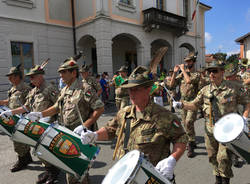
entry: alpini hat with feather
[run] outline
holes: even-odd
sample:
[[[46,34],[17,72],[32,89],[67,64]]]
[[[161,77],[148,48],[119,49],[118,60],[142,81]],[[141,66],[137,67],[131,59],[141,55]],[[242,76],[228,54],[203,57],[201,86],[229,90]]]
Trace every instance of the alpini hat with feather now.
[[[49,58],[40,65],[36,65],[32,68],[30,70],[26,75],[27,76],[35,75],[40,74],[45,74],[44,67],[48,64]]]
[[[195,62],[198,54],[198,52],[194,53],[192,52],[188,54],[184,59],[184,61],[187,61],[191,60]]]
[[[67,59],[62,63],[58,69],[58,73],[59,72],[66,70],[73,69],[77,69],[78,71],[79,67],[77,63],[77,60],[81,58],[82,55],[83,57],[83,52],[81,51],[80,50],[79,54],[78,54],[73,57],[71,57]]]
[[[6,76],[11,76],[9,75],[17,74],[22,75],[22,71],[20,70],[21,64],[17,65],[19,66],[11,67],[9,73],[6,74]]]
[[[152,86],[154,82],[153,78],[153,74],[147,68],[143,66],[138,66],[138,67],[134,69],[134,70],[129,77],[121,86],[123,88],[131,88],[145,86]]]

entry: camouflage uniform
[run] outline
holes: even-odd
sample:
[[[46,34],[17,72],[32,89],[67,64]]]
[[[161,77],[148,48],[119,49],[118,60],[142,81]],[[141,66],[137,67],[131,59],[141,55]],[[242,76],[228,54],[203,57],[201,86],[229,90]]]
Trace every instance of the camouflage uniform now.
[[[8,105],[10,109],[15,109],[25,104],[25,99],[27,95],[31,88],[26,84],[22,82],[16,86],[13,86],[8,92]],[[23,157],[30,151],[30,147],[28,145],[21,143],[13,141],[14,147],[15,152],[19,155],[17,156]]]
[[[76,79],[69,87],[67,86],[62,89],[56,102],[53,106],[56,109],[60,112],[60,122],[64,126],[73,131],[76,127],[82,124],[79,116],[77,110],[76,104],[77,104],[83,121],[87,121],[94,110],[105,106],[102,102],[98,97],[96,91],[87,83],[82,83],[80,80]],[[78,66],[75,61],[69,60],[63,64],[59,67],[58,72],[70,69],[74,69],[78,70]],[[79,182],[77,178],[70,174],[66,174],[66,179],[68,184],[78,184]],[[87,173],[83,180],[83,183],[86,184],[88,183],[88,175]],[[94,131],[98,128],[96,122],[90,129]]]
[[[50,107],[56,102],[58,95],[59,92],[55,84],[44,81],[40,86],[38,89],[38,87],[34,87],[28,94],[26,98],[26,101],[24,105],[31,111],[34,112],[40,112]],[[59,174],[60,170],[55,167],[47,162],[41,159],[41,160],[45,166],[46,173],[48,173],[48,177],[50,175],[55,175],[57,176]],[[26,74],[26,76],[30,76],[40,74],[45,74],[44,70],[42,69],[40,65],[36,65],[36,66],[32,68],[30,72]],[[50,117],[49,123],[56,121],[56,116],[51,116],[53,117]],[[41,179],[38,176],[39,180]]]
[[[70,87],[64,87],[61,91],[59,97],[56,102],[53,106],[60,111],[60,121],[63,125],[71,130],[73,130],[78,126],[81,124],[76,107],[76,106],[73,102],[76,98],[78,101],[78,107],[82,117],[83,121],[86,121],[95,109],[97,109],[103,107],[104,105],[101,100],[97,97],[95,90],[89,85],[87,83],[83,84],[80,80],[75,80],[71,85]]]
[[[122,124],[127,119],[131,119],[130,134],[128,142],[127,150],[124,150],[124,139],[125,135],[123,134],[118,150],[118,154],[120,151],[119,159],[124,155],[126,151],[137,149],[144,153],[152,164],[156,165],[160,160],[167,157],[170,153],[170,143],[186,143],[187,139],[186,135],[183,129],[177,116],[170,112],[164,108],[152,102],[150,102],[144,111],[141,117],[138,118],[135,112],[135,105],[128,106],[120,110],[114,118],[105,127],[108,133],[109,139],[111,139],[118,135]]]
[[[220,86],[216,87],[214,84],[207,85],[199,92],[197,96],[191,103],[194,103],[197,107],[202,106],[203,110],[205,114],[205,142],[206,148],[208,153],[209,161],[213,166],[213,174],[217,176],[221,176],[227,178],[233,177],[232,169],[231,168],[232,164],[231,159],[231,152],[222,144],[217,142],[214,137],[213,134],[214,123],[221,117],[227,114],[237,111],[237,104],[245,104],[250,102],[249,95],[244,94],[244,90],[238,90],[239,88],[234,85],[236,84],[229,81],[223,81]],[[214,118],[212,126],[209,122],[209,117],[210,109],[209,111],[210,103],[210,98],[214,98],[214,102],[212,106]],[[239,89],[244,89],[243,85],[243,87]]]
[[[100,91],[102,88],[99,81],[98,83],[95,78],[91,76],[89,76],[89,73],[86,79],[83,79],[83,83],[85,83],[85,82],[89,84],[96,92]],[[82,72],[89,72],[90,66],[88,66],[84,64],[84,65],[81,66],[80,72],[84,73]]]
[[[200,74],[197,72],[187,72],[188,76],[189,75],[191,82],[190,84],[186,84],[184,77],[182,73],[177,76],[175,80],[175,84],[174,86],[180,85],[181,99],[187,102],[191,101],[197,96],[199,83],[200,79]],[[195,134],[194,123],[196,119],[197,113],[197,111],[186,110],[182,110],[182,120],[185,126],[185,129],[187,133],[189,142],[195,142]]]
[[[26,100],[25,105],[30,111],[36,112],[40,112],[48,108],[53,105],[56,101],[59,93],[57,88],[54,84],[45,82],[39,87],[41,88],[35,87],[31,90],[27,96]],[[57,117],[53,116],[50,120],[49,122],[51,123],[55,121]]]
[[[124,130],[126,133],[122,134],[121,138],[117,144],[118,148],[118,153],[117,158],[121,158],[126,152],[136,149],[144,153],[152,164],[155,165],[162,159],[167,157],[170,153],[170,143],[186,143],[187,139],[185,132],[177,116],[172,113],[161,106],[154,103],[148,99],[148,103],[149,102],[142,112],[138,112],[135,105],[128,106],[120,110],[114,118],[110,121],[109,121],[105,127],[109,139],[112,139],[119,135],[123,124],[124,126]],[[140,87],[152,87],[153,81],[152,76],[146,67],[138,66],[131,74],[126,82],[123,83],[122,88],[130,89]]]
[[[122,78],[120,75],[118,76],[114,79],[115,85],[115,89],[116,87],[115,92],[116,96],[115,98],[116,102],[116,106],[118,110],[128,105],[129,103],[129,95],[127,89],[124,89],[120,87],[126,79],[127,78]]]
[[[85,83],[85,82],[91,86],[96,92],[100,91],[102,88],[99,82],[97,82],[95,78],[91,76],[89,76],[85,79],[83,79],[83,83]]]
[[[158,102],[160,103],[158,104],[163,106],[162,92],[163,88],[159,83],[158,80],[156,83],[155,81],[150,92],[150,94],[151,100],[155,102],[154,99],[155,101],[154,97],[161,98],[162,100],[162,105],[161,102]]]

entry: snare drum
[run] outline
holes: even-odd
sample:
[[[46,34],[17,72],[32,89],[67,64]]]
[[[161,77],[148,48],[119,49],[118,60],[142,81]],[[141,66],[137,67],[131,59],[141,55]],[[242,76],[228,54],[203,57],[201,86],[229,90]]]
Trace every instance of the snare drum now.
[[[248,136],[248,128],[244,121],[243,117],[238,114],[234,113],[230,113],[230,114],[224,116],[215,123],[214,132],[213,132],[215,139],[219,142],[224,144],[233,152],[248,163],[249,165],[250,163],[250,140]]]
[[[171,184],[171,182],[169,181],[158,172],[152,164],[145,159],[143,153],[141,153],[137,150],[133,150],[128,153],[124,156],[111,168],[106,176],[103,181],[102,184],[151,184],[155,183],[160,184]]]
[[[3,132],[9,136],[12,136],[12,134],[19,119],[19,116],[17,115],[13,115],[15,116],[12,116],[5,118],[0,117],[0,128]],[[0,106],[0,113],[4,112],[2,111],[11,110],[8,107],[4,106]]]
[[[13,132],[12,138],[13,140],[14,141],[22,143],[35,147],[37,143],[41,136],[50,125],[51,124],[41,121],[37,122],[33,122],[25,118],[21,118],[17,123]]]
[[[74,175],[76,177],[81,181],[84,177],[99,151],[99,148],[93,145],[83,145],[81,142],[80,136],[74,133],[70,130],[64,127],[57,124],[51,124],[44,133],[41,137],[37,144],[34,152],[39,158],[48,162],[70,174]]]

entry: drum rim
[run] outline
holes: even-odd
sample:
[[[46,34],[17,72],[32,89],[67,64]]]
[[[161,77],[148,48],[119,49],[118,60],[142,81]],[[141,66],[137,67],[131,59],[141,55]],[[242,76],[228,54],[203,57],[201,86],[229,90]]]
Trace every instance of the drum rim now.
[[[244,124],[244,120],[241,115],[240,115],[236,113],[230,113],[228,114],[227,114],[220,118],[215,124],[213,131],[214,138],[218,141],[222,143],[228,143],[232,142],[236,139],[241,135],[243,130],[245,125]],[[221,130],[221,126],[222,122],[224,123],[226,122],[225,120],[230,116],[234,116],[236,117],[237,115],[238,120],[242,120],[237,122],[241,124],[239,125],[242,127],[238,128],[242,130],[242,131],[238,131],[238,134],[236,134],[230,139],[225,140],[221,140],[221,131],[220,134],[216,132],[218,132],[218,130]],[[222,121],[224,120],[224,122]],[[237,131],[236,129],[235,131]]]
[[[127,156],[128,158],[130,154],[136,153],[138,157],[137,158],[137,162],[132,164],[135,166],[128,172],[126,172],[126,175],[128,175],[126,183],[129,181],[131,181],[131,177],[135,175],[136,171],[137,172],[141,161],[140,160],[142,153],[140,151],[136,150],[133,150],[131,151],[126,154],[111,167],[108,172],[104,179],[103,178],[102,184],[104,184],[111,181],[112,178],[109,176],[114,176],[110,174],[112,173],[110,172],[114,173],[111,171],[115,171],[114,169],[118,170],[117,169],[116,167],[118,167],[118,163],[122,161],[122,159],[124,160]],[[123,176],[122,178],[124,178]]]

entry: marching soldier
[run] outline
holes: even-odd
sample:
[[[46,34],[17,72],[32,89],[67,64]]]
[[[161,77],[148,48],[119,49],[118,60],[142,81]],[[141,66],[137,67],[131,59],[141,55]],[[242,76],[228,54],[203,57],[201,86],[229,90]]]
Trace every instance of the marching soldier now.
[[[215,60],[210,63],[206,69],[208,71],[211,83],[203,88],[198,94],[194,100],[190,102],[176,102],[175,106],[189,110],[195,110],[202,105],[205,116],[205,145],[208,153],[209,161],[213,167],[213,173],[216,177],[216,184],[230,184],[230,179],[234,176],[231,168],[232,164],[231,156],[232,152],[228,150],[226,146],[222,144],[217,142],[213,135],[213,130],[215,122],[224,115],[238,111],[237,110],[237,105],[240,104],[247,105],[243,114],[243,118],[247,119],[249,113],[250,105],[250,99],[247,91],[242,85],[240,89],[233,83],[230,81],[226,81],[223,79],[224,71],[224,67],[219,61]]]
[[[89,75],[89,72],[90,66],[88,66],[84,64],[81,68],[80,71],[81,74],[83,79],[83,83],[85,82],[91,86],[96,92],[98,96],[100,96],[102,92],[102,88],[99,81],[98,83],[97,80],[93,77]]]
[[[139,65],[131,74],[126,82],[121,85],[122,88],[128,89],[130,98],[132,105],[122,108],[112,120],[108,122],[106,126],[95,132],[88,131],[86,132],[82,131],[81,136],[82,143],[85,144],[99,140],[110,140],[118,136],[116,147],[113,158],[117,157],[119,159],[129,151],[136,149],[144,153],[153,165],[157,165],[156,168],[166,177],[170,180],[174,180],[173,172],[177,161],[180,159],[185,150],[187,139],[185,132],[177,116],[159,105],[156,104],[151,101],[149,94],[153,84],[153,80],[148,69]],[[173,143],[173,150],[170,155],[170,143]]]
[[[197,56],[193,53],[190,53],[187,57],[183,58],[186,63],[186,69],[184,64],[174,66],[174,72],[171,79],[170,85],[171,89],[180,84],[181,99],[187,101],[187,102],[191,101],[197,96],[200,78],[200,74],[199,73],[195,71],[195,64]],[[185,126],[185,129],[187,133],[188,137],[188,151],[187,156],[190,158],[195,157],[194,148],[196,148],[195,135],[194,123],[196,119],[197,113],[197,111],[187,110],[184,109],[182,112],[182,120]],[[178,70],[181,70],[181,73],[177,76],[176,77]]]
[[[0,100],[0,105],[4,105],[9,107],[10,109],[14,109],[23,105],[24,105],[26,96],[31,89],[28,85],[23,82],[23,75],[21,70],[20,69],[21,65],[16,66],[18,67],[13,67],[11,68],[9,73],[7,74],[6,75],[11,83],[12,85],[11,89],[8,92],[8,98],[5,100]],[[17,161],[11,169],[10,168],[11,172],[16,172],[25,168],[28,164],[32,162],[32,158],[30,152],[30,148],[28,145],[20,143],[13,141],[14,149],[15,152],[17,153],[18,159]]]
[[[121,88],[121,86],[127,78],[127,74],[128,70],[126,66],[122,66],[118,71],[119,75],[115,77],[113,81],[115,85],[115,92],[116,98],[115,96],[116,102],[116,106],[118,110],[128,105],[129,103],[129,96],[127,90],[128,89],[125,89]]]
[[[63,81],[67,85],[61,91],[57,100],[55,104],[47,109],[46,109],[41,112],[32,112],[28,114],[30,119],[41,119],[41,118],[54,115],[60,112],[60,121],[67,129],[73,130],[80,125],[82,125],[87,128],[90,129],[92,125],[96,122],[99,117],[104,111],[104,105],[101,100],[97,96],[95,90],[89,85],[87,83],[83,84],[79,79],[79,72],[77,63],[71,58],[64,63],[59,67],[58,71]],[[80,182],[73,176],[66,173],[67,183],[70,184],[77,184]],[[87,174],[83,182],[85,184],[89,183]]]
[[[157,81],[155,82],[154,83],[150,92],[150,96],[153,101],[159,105],[164,106],[162,97],[163,89],[163,87],[159,84],[161,83]]]
[[[14,109],[8,112],[5,111],[0,114],[3,115],[1,114],[11,115],[24,113],[32,111],[38,112],[43,110],[49,107],[53,104],[54,104],[57,98],[58,94],[58,90],[55,85],[46,82],[43,76],[44,76],[45,72],[43,68],[46,64],[45,65],[41,64],[43,65],[37,65],[31,69],[29,73],[26,74],[26,76],[29,76],[32,84],[35,86],[27,95],[25,104]],[[37,183],[38,184],[44,183],[49,184],[53,184],[56,179],[58,175],[60,170],[46,162],[43,161],[45,168],[46,172],[40,177],[38,178]],[[51,123],[55,121],[56,117],[54,116],[50,116],[52,117],[43,120],[47,121],[46,120]]]

